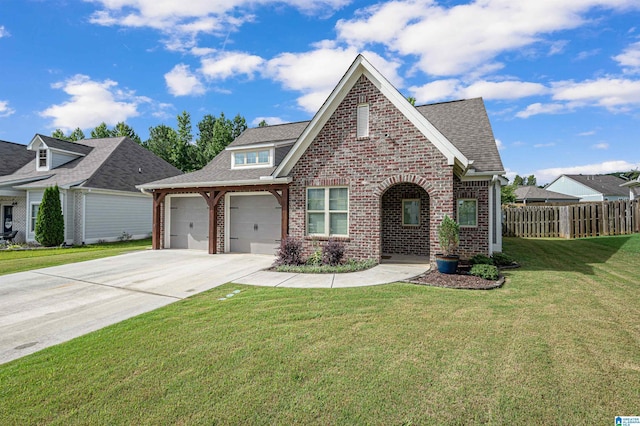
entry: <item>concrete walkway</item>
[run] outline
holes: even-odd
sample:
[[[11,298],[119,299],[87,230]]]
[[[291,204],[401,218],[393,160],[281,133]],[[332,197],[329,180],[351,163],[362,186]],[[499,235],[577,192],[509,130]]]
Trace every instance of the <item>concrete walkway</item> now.
[[[427,264],[383,263],[365,271],[336,274],[308,274],[277,272],[263,270],[255,272],[235,281],[235,283],[259,286],[301,288],[338,288],[357,287],[377,285],[406,280],[426,272],[431,266]]]

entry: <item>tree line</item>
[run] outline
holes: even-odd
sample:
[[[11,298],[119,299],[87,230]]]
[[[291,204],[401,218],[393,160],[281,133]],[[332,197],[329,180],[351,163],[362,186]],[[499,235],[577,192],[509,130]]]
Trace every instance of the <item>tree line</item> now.
[[[104,122],[93,129],[90,134],[91,138],[128,137],[184,172],[199,170],[207,164],[230,143],[247,128],[246,119],[238,113],[233,119],[227,118],[223,112],[218,116],[207,114],[197,123],[197,136],[194,140],[190,114],[184,110],[177,118],[177,128],[161,124],[149,128],[149,138],[143,142],[132,127],[123,122],[117,123],[113,128],[109,128]],[[57,129],[52,133],[52,137],[70,141],[77,141],[87,138],[81,128],[77,128],[66,136],[62,130]],[[263,120],[258,126],[263,127],[268,124]]]

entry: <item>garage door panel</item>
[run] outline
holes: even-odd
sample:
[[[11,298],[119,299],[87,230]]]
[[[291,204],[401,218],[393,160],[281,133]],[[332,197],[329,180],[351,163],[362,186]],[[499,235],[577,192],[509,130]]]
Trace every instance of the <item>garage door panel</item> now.
[[[249,196],[230,196],[230,251],[235,252],[243,252],[269,254],[273,255],[280,243],[281,233],[281,209],[276,198],[271,195],[253,195]]]
[[[204,250],[208,249],[208,208],[206,202],[201,196],[196,197],[179,197],[171,198],[170,242],[171,248],[201,249]]]

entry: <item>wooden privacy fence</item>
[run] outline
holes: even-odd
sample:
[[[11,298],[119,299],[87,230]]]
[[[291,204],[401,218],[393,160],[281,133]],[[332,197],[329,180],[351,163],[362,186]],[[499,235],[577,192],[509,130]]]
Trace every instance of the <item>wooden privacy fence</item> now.
[[[503,235],[519,237],[551,237],[574,238],[609,235],[622,235],[640,232],[640,199],[633,200],[587,203],[559,206],[518,206],[503,207]]]

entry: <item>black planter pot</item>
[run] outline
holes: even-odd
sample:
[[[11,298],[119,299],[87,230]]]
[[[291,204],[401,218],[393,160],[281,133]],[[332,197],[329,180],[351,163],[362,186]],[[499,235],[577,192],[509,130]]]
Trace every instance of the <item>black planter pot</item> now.
[[[455,255],[446,255],[448,256],[437,254],[436,257],[436,262],[439,272],[445,274],[455,274],[457,270],[459,261],[459,256]]]

